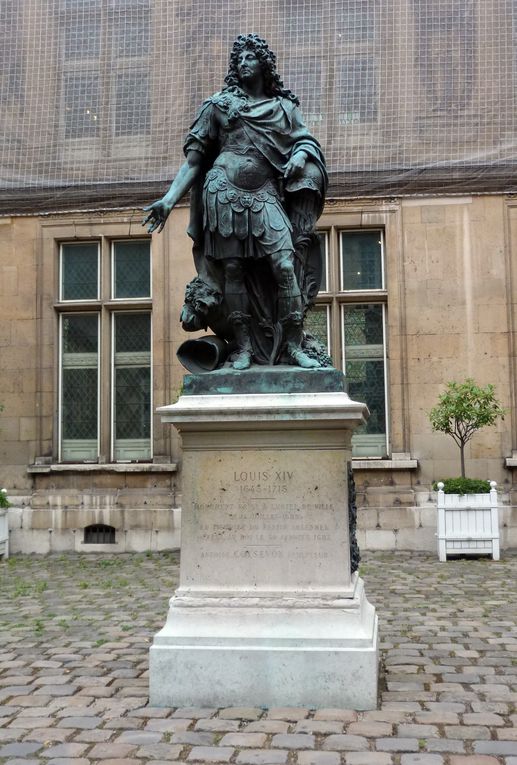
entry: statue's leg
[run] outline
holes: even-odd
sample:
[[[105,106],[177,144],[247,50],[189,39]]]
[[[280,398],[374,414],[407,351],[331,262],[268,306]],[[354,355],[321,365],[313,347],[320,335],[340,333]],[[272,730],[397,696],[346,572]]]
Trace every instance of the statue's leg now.
[[[311,358],[302,350],[303,326],[302,299],[300,289],[295,274],[293,262],[293,253],[289,251],[281,251],[271,256],[271,266],[278,290],[278,317],[284,328],[284,335],[288,357],[291,364],[306,368],[312,368],[321,366],[316,360]]]
[[[250,335],[250,326],[251,316],[249,310],[249,301],[247,292],[244,282],[244,274],[242,260],[232,258],[223,261],[225,281],[225,300],[228,312],[228,320],[232,325],[237,346],[237,350],[233,357],[232,365],[235,369],[242,370],[247,369],[251,366],[252,356],[252,347]]]

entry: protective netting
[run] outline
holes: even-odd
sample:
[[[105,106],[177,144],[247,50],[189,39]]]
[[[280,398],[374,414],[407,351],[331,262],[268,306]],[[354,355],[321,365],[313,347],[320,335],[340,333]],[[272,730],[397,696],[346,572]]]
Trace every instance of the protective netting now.
[[[184,134],[200,101],[222,87],[232,40],[241,32],[255,32],[266,38],[277,55],[279,71],[286,85],[299,95],[306,122],[324,147],[330,171],[331,194],[344,196],[409,194],[417,192],[508,191],[517,186],[516,54],[517,0],[207,0],[2,0],[0,4],[1,109],[0,184],[3,189],[1,207],[5,211],[136,202],[164,187],[181,164]]]

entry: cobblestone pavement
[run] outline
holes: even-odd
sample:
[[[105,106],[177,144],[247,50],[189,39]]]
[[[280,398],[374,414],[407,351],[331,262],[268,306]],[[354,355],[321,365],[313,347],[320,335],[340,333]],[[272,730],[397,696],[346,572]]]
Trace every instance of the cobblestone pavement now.
[[[432,556],[416,554],[365,554],[361,570],[369,598],[379,610],[383,666],[380,711],[360,713],[344,709],[160,709],[147,707],[148,649],[153,635],[164,624],[168,598],[177,582],[178,556],[173,553],[152,555],[15,557],[0,563],[0,762],[10,765],[90,765],[143,765],[176,762],[260,765],[517,765],[517,556],[507,556],[502,562],[466,559],[441,564]]]

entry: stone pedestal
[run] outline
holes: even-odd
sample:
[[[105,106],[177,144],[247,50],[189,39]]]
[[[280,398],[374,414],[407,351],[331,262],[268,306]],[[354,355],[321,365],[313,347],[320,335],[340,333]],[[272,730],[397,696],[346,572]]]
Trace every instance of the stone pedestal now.
[[[183,438],[182,544],[180,586],[172,598],[166,625],[155,637],[150,654],[150,703],[154,706],[286,706],[374,708],[377,702],[377,622],[374,608],[367,602],[358,574],[351,575],[348,521],[347,474],[352,430],[364,421],[366,405],[352,402],[342,388],[342,376],[333,391],[296,393],[199,393],[182,395],[177,403],[160,409],[163,421],[175,424]],[[326,370],[287,370],[299,383],[299,374],[310,375],[308,387],[321,387]],[[258,379],[249,372],[248,389]]]

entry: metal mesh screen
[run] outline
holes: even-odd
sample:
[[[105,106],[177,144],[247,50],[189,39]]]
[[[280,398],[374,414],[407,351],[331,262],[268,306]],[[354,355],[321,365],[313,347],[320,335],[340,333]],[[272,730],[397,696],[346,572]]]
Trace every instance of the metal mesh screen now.
[[[231,44],[238,33],[252,31],[266,37],[276,54],[283,82],[299,95],[307,123],[324,147],[330,170],[331,194],[347,196],[439,192],[511,190],[517,177],[516,60],[517,0],[197,0],[2,0],[0,6],[1,110],[0,178],[3,210],[26,211],[32,207],[63,208],[79,205],[137,203],[165,187],[182,161],[181,143],[198,104],[222,85]]]

